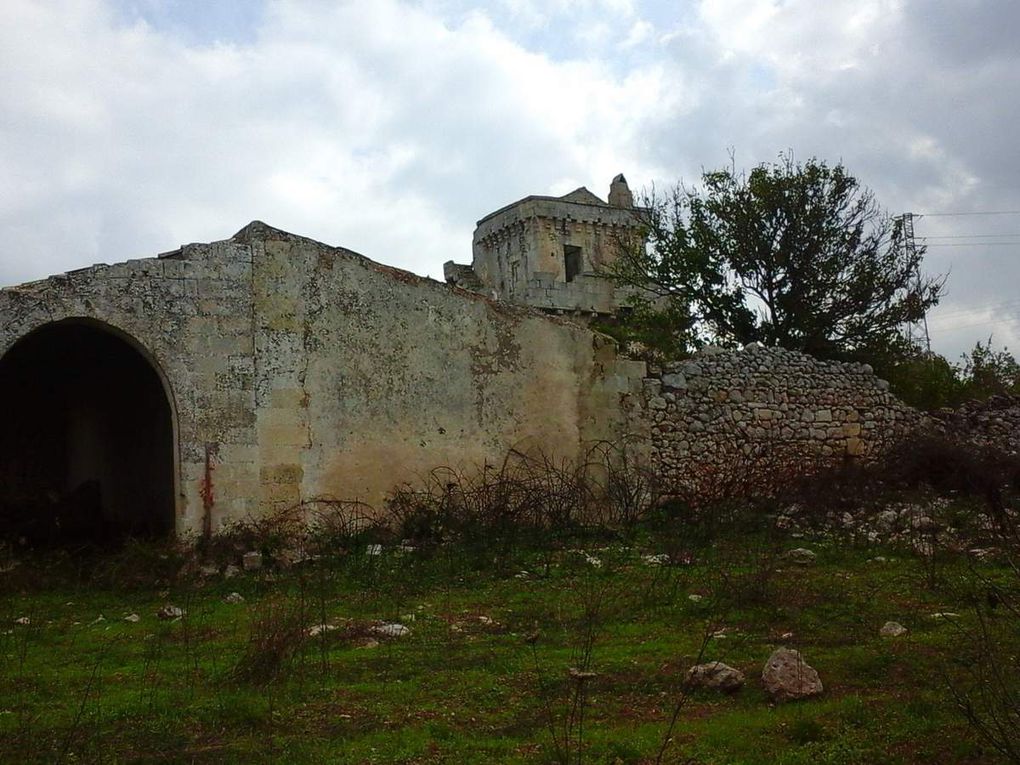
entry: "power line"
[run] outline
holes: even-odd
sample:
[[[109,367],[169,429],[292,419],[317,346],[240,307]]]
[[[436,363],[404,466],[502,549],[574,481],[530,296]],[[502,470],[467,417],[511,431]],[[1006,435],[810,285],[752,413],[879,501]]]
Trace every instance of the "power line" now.
[[[940,321],[944,319],[956,316],[963,316],[971,314],[979,313],[983,311],[999,311],[1016,306],[1020,306],[1020,299],[1013,299],[1011,300],[983,305],[975,308],[960,308],[944,311],[936,307],[932,309],[932,318]]]
[[[965,247],[988,246],[1015,246],[1020,245],[1020,240],[1016,241],[1004,242],[979,242],[939,243],[926,244],[926,248],[939,247]]]
[[[920,237],[925,240],[932,239],[959,239],[982,238],[1003,238],[1020,237],[1020,233],[1000,234],[976,234],[952,235],[928,235]]]
[[[1012,330],[1014,326],[1013,324],[999,320],[981,320],[983,321],[972,322],[961,324],[956,324],[946,327],[938,327],[938,333],[951,333],[962,330],[969,329],[973,329],[977,327],[999,327]]]
[[[950,217],[973,216],[987,216],[1010,215],[1020,215],[1020,210],[1007,210],[1005,211],[979,211],[957,212],[914,213],[915,217]]]

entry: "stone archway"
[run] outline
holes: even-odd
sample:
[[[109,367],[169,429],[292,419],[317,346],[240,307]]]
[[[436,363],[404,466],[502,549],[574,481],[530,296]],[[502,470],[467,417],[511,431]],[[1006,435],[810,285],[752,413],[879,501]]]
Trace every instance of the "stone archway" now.
[[[3,403],[0,430],[0,532],[32,544],[109,543],[131,536],[166,536],[175,528],[174,414],[169,390],[160,371],[134,341],[112,327],[95,321],[72,319],[43,325],[18,341],[0,359],[0,399]]]

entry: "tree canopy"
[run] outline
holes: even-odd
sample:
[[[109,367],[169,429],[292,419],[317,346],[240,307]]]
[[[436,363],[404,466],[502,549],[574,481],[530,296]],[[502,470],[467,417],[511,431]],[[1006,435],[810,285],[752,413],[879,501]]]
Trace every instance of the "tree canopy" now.
[[[761,164],[744,174],[731,169],[704,172],[697,188],[678,183],[664,195],[653,194],[645,198],[642,215],[646,240],[626,247],[606,274],[635,291],[629,332],[669,355],[707,341],[728,344],[757,341],[803,351],[824,358],[850,358],[886,353],[904,345],[903,325],[918,321],[942,294],[943,280],[920,274],[924,248],[907,246],[902,220],[886,216],[869,190],[843,168],[813,158],[802,164],[783,154],[776,163]]]

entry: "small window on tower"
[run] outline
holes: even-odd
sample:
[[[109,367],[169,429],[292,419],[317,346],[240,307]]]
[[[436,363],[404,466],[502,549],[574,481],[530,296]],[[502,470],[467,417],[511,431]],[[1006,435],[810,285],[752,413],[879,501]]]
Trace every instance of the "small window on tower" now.
[[[565,270],[565,278],[566,282],[571,282],[581,271],[581,248],[577,246],[565,245],[564,248]]]

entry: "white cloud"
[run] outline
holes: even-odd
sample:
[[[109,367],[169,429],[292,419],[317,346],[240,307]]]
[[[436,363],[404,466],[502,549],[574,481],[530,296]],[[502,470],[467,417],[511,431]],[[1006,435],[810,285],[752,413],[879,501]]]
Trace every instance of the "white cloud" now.
[[[275,0],[247,16],[237,2],[212,21],[195,2],[189,15],[161,0],[5,0],[0,10],[0,167],[0,284],[88,264],[153,254],[187,241],[223,238],[253,218],[363,252],[372,258],[437,276],[446,259],[468,260],[474,220],[520,196],[587,185],[599,194],[621,170],[634,185],[696,179],[701,168],[725,164],[732,146],[739,167],[773,159],[781,151],[845,162],[892,211],[1020,209],[1020,162],[1011,129],[1020,119],[1020,56],[1011,32],[1020,22],[1020,7],[1011,0],[968,0],[966,9],[911,0],[706,0],[685,3],[626,0],[506,0],[481,7],[465,0],[354,0],[342,4],[312,0]],[[988,326],[972,330],[973,337],[1009,331],[1009,311],[983,311],[982,305],[1000,303],[1020,276],[1020,248],[931,248],[928,259],[935,271],[953,270],[945,311],[965,311]],[[1020,229],[1020,218],[921,218],[917,231],[928,236]],[[954,329],[965,340],[945,340],[952,354],[970,335]],[[232,43],[223,30],[242,29]]]
[[[617,147],[632,145],[641,115],[659,101],[657,77],[635,72],[619,78],[598,62],[560,62],[524,49],[475,13],[451,27],[422,10],[391,1],[328,5],[279,2],[267,10],[265,27],[254,44],[196,46],[141,23],[124,28],[100,2],[63,8],[15,0],[4,7],[0,44],[14,65],[0,92],[3,113],[14,115],[0,158],[5,177],[18,180],[0,194],[0,225],[20,233],[0,251],[0,281],[25,279],[93,260],[114,260],[176,246],[180,241],[225,237],[252,217],[360,250],[377,259],[438,275],[445,258],[469,259],[472,222],[517,195],[541,191],[565,177],[589,183],[594,172],[604,186],[620,167]]]

